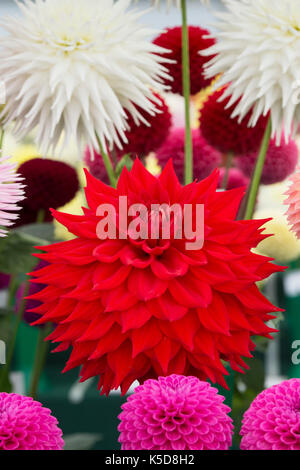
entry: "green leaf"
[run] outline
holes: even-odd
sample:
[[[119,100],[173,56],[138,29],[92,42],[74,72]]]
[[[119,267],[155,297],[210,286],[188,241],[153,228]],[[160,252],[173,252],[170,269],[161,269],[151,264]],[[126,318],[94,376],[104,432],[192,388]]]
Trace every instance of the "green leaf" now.
[[[3,366],[0,365],[0,392],[11,393],[12,391],[12,384],[10,381],[9,376],[7,371],[4,372],[4,376],[2,375],[3,373],[3,369],[2,371]]]
[[[95,445],[97,443],[101,440],[102,440],[102,435],[100,434],[88,433],[75,433],[77,434],[73,434],[65,436],[64,435],[65,447],[64,445],[64,450],[91,450]]]
[[[18,233],[13,231],[8,234],[8,236],[0,241],[0,272],[12,275],[17,275],[26,273],[32,270],[38,261],[31,254],[37,251],[34,247],[37,242],[30,241],[23,237]]]
[[[247,388],[252,390],[258,393],[264,388],[265,374],[263,359],[258,357],[252,358],[246,358],[245,361],[249,366],[250,368],[241,378]]]
[[[33,223],[35,224],[30,224],[22,226],[13,231],[22,237],[22,239],[26,240],[35,244],[46,245],[51,243],[55,240],[54,235],[54,225],[51,223]]]

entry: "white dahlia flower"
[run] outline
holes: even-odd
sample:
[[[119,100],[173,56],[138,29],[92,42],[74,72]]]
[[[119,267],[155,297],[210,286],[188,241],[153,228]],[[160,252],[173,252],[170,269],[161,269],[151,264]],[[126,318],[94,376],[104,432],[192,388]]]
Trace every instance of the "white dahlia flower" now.
[[[219,20],[216,25],[219,31],[213,35],[218,39],[216,44],[201,53],[205,55],[218,54],[206,66],[206,77],[213,77],[222,74],[217,84],[218,88],[230,83],[222,98],[232,95],[228,107],[236,103],[232,117],[239,116],[241,120],[253,106],[252,118],[249,125],[255,126],[260,116],[271,112],[272,128],[272,137],[276,135],[279,143],[283,126],[286,138],[295,133],[300,122],[300,2],[295,0],[222,0],[227,8],[225,12],[215,13]]]
[[[17,213],[20,208],[17,204],[24,199],[24,187],[21,176],[15,173],[16,163],[7,162],[10,157],[0,157],[0,237],[6,236],[7,232],[3,227],[8,227],[14,224],[18,217]]]
[[[130,5],[130,0],[35,0],[25,0],[24,3],[16,2],[23,13],[23,17],[10,17],[2,19],[1,25],[9,33],[0,40],[0,75],[6,87],[6,104],[1,117],[6,125],[14,121],[14,132],[19,139],[25,136],[37,126],[36,141],[44,154],[50,148],[55,148],[61,136],[65,134],[66,142],[73,134],[79,143],[83,141],[98,148],[96,133],[104,145],[106,141],[111,145],[115,144],[121,147],[121,142],[126,140],[124,133],[126,126],[126,109],[137,122],[143,119],[137,107],[153,115],[156,111],[155,100],[151,89],[163,90],[162,78],[167,77],[166,70],[162,64],[164,60],[158,53],[166,51],[152,44],[147,38],[154,32],[138,23],[138,19],[143,13],[127,9]]]

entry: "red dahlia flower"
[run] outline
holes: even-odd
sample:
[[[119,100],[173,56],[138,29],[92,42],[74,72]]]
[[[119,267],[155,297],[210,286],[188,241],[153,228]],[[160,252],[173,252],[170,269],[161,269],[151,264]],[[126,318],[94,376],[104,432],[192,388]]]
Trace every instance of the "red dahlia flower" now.
[[[211,84],[212,79],[206,79],[204,75],[204,64],[211,60],[214,56],[205,57],[199,54],[199,52],[215,44],[215,38],[206,37],[210,34],[208,30],[195,26],[188,26],[189,36],[190,64],[191,90],[191,94],[194,95]],[[183,95],[182,70],[182,26],[170,28],[156,38],[153,42],[157,45],[171,51],[162,55],[175,62],[170,64],[165,64],[168,70],[169,75],[173,78],[173,81],[166,80],[166,85],[170,86],[173,93],[179,94]]]
[[[109,187],[86,172],[87,180],[86,194],[88,207],[82,216],[53,212],[55,218],[77,237],[73,240],[40,248],[46,253],[35,255],[51,264],[32,274],[37,282],[48,286],[30,298],[43,302],[35,311],[41,315],[40,324],[50,321],[58,325],[48,339],[61,343],[56,350],[73,349],[65,371],[81,365],[81,381],[99,375],[99,388],[106,394],[120,386],[124,394],[136,379],[142,382],[149,378],[174,374],[191,375],[203,380],[209,379],[226,386],[223,375],[228,374],[221,360],[229,362],[232,368],[242,372],[246,366],[241,356],[250,357],[254,346],[250,338],[253,334],[269,337],[272,330],[264,323],[274,317],[269,313],[279,311],[258,290],[255,283],[282,269],[270,263],[270,259],[253,253],[252,248],[265,238],[260,229],[266,220],[235,221],[236,213],[243,195],[242,188],[220,193],[216,190],[219,176],[217,171],[203,181],[181,187],[170,161],[158,178],[152,176],[137,159],[130,172],[124,167],[116,189]],[[119,212],[120,196],[127,197],[128,206],[142,203],[149,208],[152,204],[181,205],[189,204],[195,209],[196,204],[204,204],[204,246],[193,251],[187,249],[187,239],[175,239],[172,233],[169,238],[150,239],[134,238],[131,228],[118,228],[117,238],[102,240],[97,237],[99,224],[104,218],[97,214],[100,204],[112,204],[120,220],[124,214]],[[174,216],[171,220],[176,227],[177,220]]]

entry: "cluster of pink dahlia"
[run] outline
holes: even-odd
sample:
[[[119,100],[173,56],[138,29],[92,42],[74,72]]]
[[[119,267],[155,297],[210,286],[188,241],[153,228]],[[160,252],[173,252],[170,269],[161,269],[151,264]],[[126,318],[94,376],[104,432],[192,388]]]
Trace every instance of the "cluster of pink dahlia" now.
[[[124,394],[134,381],[174,374],[189,375],[225,385],[224,375],[228,375],[223,361],[228,362],[234,370],[241,371],[247,367],[241,356],[250,357],[255,346],[250,337],[258,335],[269,337],[273,330],[265,323],[273,317],[270,312],[279,312],[260,292],[255,283],[284,268],[271,264],[269,259],[253,253],[253,248],[266,237],[260,230],[265,220],[236,221],[236,215],[244,190],[240,188],[225,192],[217,192],[219,176],[217,171],[206,179],[184,187],[180,185],[170,161],[158,178],[151,175],[137,159],[130,173],[125,167],[115,188],[111,188],[87,173],[86,197],[88,206],[82,215],[71,215],[53,211],[54,217],[75,235],[76,239],[40,248],[44,253],[38,256],[48,262],[48,266],[32,273],[36,282],[48,286],[31,297],[43,303],[37,311],[41,316],[37,323],[42,324],[50,321],[58,325],[48,339],[60,344],[57,350],[73,349],[65,371],[81,366],[81,381],[99,375],[99,389],[106,394],[120,386]],[[195,208],[197,204],[204,204],[204,245],[191,251],[187,245],[191,240],[190,236],[177,239],[172,229],[168,238],[134,237],[129,226],[119,227],[116,239],[97,237],[98,225],[105,217],[98,214],[100,204],[109,203],[115,208],[117,220],[120,215],[120,196],[127,198],[125,211],[134,204],[144,204],[148,210],[148,223],[151,227],[152,204],[164,204],[169,207],[177,203],[182,207],[186,202]],[[173,225],[184,224],[184,214],[181,220],[174,216]],[[163,218],[158,218],[160,225]]]
[[[241,445],[241,450],[300,450],[300,379],[290,379],[261,392],[252,403],[250,407],[246,412],[243,419],[243,423],[241,431],[242,438]]]
[[[228,450],[232,442],[233,427],[232,420],[229,416],[230,408],[223,403],[224,397],[219,395],[217,389],[212,387],[208,382],[203,382],[195,377],[188,377],[177,375],[172,375],[168,377],[160,377],[156,380],[148,380],[142,385],[136,388],[134,394],[129,397],[126,403],[122,407],[123,411],[119,416],[121,423],[118,428],[120,432],[119,441],[122,445],[122,450]]]
[[[283,135],[281,139],[280,145],[276,145],[276,139],[272,139],[270,142],[266,157],[261,179],[262,184],[274,184],[285,180],[288,176],[294,172],[298,162],[298,147],[295,141],[291,139],[287,144]],[[248,177],[252,176],[258,155],[257,151],[241,155],[236,159],[236,163],[239,169]]]
[[[158,150],[156,153],[159,165],[164,168],[168,161],[172,159],[175,172],[180,182],[183,183],[184,175],[185,136],[185,128],[178,128],[172,130],[163,145]],[[221,162],[221,157],[220,153],[209,145],[207,143],[198,130],[192,130],[193,157],[194,161],[194,177],[199,181],[209,176],[213,170],[219,166]]]
[[[57,419],[51,415],[51,411],[43,407],[40,402],[35,401],[31,398],[15,394],[0,393],[0,450],[62,450],[64,445],[62,437],[62,432],[59,428]]]

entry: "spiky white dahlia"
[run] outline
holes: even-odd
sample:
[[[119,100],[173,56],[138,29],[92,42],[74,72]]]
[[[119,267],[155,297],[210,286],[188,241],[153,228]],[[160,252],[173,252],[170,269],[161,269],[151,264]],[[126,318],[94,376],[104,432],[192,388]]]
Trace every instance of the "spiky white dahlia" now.
[[[300,122],[300,17],[299,1],[293,0],[223,0],[227,11],[215,13],[219,20],[217,24],[218,32],[213,34],[219,39],[215,45],[201,52],[205,55],[217,54],[207,65],[206,76],[211,77],[222,74],[217,86],[229,85],[222,97],[233,96],[227,106],[237,103],[232,117],[238,116],[242,120],[253,105],[252,117],[248,125],[255,126],[260,116],[271,112],[272,127],[273,137],[277,135],[277,142],[280,142],[283,125],[286,138],[295,132]]]
[[[22,179],[19,175],[15,173],[16,163],[7,163],[8,157],[1,157],[0,160],[0,237],[6,236],[7,231],[2,228],[12,226],[18,217],[16,212],[19,210],[18,203],[24,199],[24,193]]]
[[[75,0],[25,0],[24,4],[17,2],[24,16],[3,18],[1,24],[8,34],[1,40],[0,57],[0,75],[6,87],[6,103],[2,116],[6,125],[14,121],[14,132],[20,138],[26,136],[33,128],[37,127],[37,144],[45,154],[49,147],[55,148],[60,138],[64,133],[67,141],[73,134],[80,144],[82,140],[99,149],[96,133],[102,142],[114,143],[120,147],[122,140],[127,141],[124,134],[127,110],[137,122],[142,118],[136,107],[138,106],[150,114],[154,114],[156,110],[156,100],[151,89],[164,90],[161,79],[166,76],[161,55],[162,49],[154,45],[147,39],[153,32],[136,21],[143,13],[128,9],[132,0]]]

